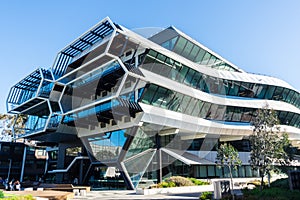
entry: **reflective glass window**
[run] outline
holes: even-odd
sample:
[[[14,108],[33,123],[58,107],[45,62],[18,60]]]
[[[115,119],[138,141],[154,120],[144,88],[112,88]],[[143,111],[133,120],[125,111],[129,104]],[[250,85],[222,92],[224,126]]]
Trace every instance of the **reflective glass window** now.
[[[251,108],[244,108],[241,120],[243,122],[250,122],[253,115],[253,109]]]
[[[215,166],[208,166],[207,168],[208,172],[208,176],[211,177],[215,177],[216,176],[215,171]]]
[[[282,96],[283,88],[281,87],[276,87],[276,90],[274,91],[273,98],[271,99],[276,100],[282,100]]]
[[[208,93],[210,91],[207,84],[208,77],[207,76],[203,74],[201,77],[200,82],[199,80],[199,85],[198,86],[200,90]]]
[[[186,114],[191,115],[192,115],[192,113],[196,104],[198,101],[196,98],[191,98],[190,102],[185,111]]]
[[[294,96],[293,97],[291,101],[292,104],[295,104],[296,101],[299,99],[299,94],[295,92]],[[298,105],[297,107],[299,107]],[[296,105],[297,105],[297,104]],[[299,104],[298,104],[299,105]]]
[[[205,102],[200,112],[200,113],[199,117],[202,118],[206,118],[211,114],[209,113],[208,112],[210,108],[211,104],[212,103],[207,102]]]
[[[296,121],[297,121],[300,116],[300,115],[295,114],[290,123],[288,124],[291,126],[295,126]]]
[[[233,113],[234,113],[234,107],[230,106],[227,106],[226,113],[224,117],[225,119],[225,121],[231,121]]]
[[[288,97],[287,95],[286,102],[291,103],[292,103],[292,100],[296,93],[297,92],[292,91],[294,90],[289,90]]]
[[[232,81],[230,85],[232,85],[230,87],[229,94],[227,95],[233,96],[237,96],[237,95],[239,91],[239,82]]]
[[[177,79],[181,84],[185,78],[185,77],[188,72],[189,68],[185,66],[182,66],[182,67],[178,75]]]
[[[224,119],[224,115],[226,112],[226,106],[224,105],[218,105],[218,107],[214,117],[215,120],[223,120]]]
[[[201,110],[204,103],[203,101],[199,100],[198,100],[196,104],[192,113],[193,116],[199,116],[199,114]]]
[[[169,78],[173,80],[178,80],[176,79],[177,77],[178,75],[179,77],[179,72],[182,66],[181,63],[175,61],[171,68],[169,75]]]
[[[284,122],[282,123],[288,125],[289,125],[292,120],[293,116],[297,114],[290,112],[289,112],[286,117]]]
[[[241,121],[242,113],[242,109],[244,108],[236,107],[235,109],[232,117],[232,121],[238,121],[236,122]]]
[[[197,88],[198,85],[202,75],[201,73],[196,71],[191,82],[191,86],[195,88]]]
[[[187,73],[185,78],[184,83],[188,85],[191,85],[191,83],[195,73],[197,73],[195,70],[191,69],[189,69],[188,73]]]
[[[206,52],[206,51],[201,48],[200,49],[196,58],[195,57],[195,62],[198,63],[200,63],[202,60]]]
[[[266,92],[264,98],[267,99],[272,99],[274,92],[276,88],[277,87],[273,86],[269,85],[270,86],[267,86]]]
[[[260,99],[264,99],[265,94],[267,90],[267,87],[269,86],[265,85],[258,85],[257,90],[255,96],[255,97]]]
[[[158,86],[151,84],[146,90],[143,97],[142,96],[142,101],[143,103],[150,104],[154,94],[155,94],[156,90],[157,90]]]
[[[288,95],[290,91],[290,89],[285,88],[282,93],[282,100],[285,101],[287,100]]]
[[[192,51],[191,50],[189,57],[188,55],[188,59],[192,60],[190,61],[194,61],[194,60],[196,57],[200,49],[197,45],[194,45]]]
[[[178,37],[177,36],[161,44],[161,46],[162,46],[167,49],[169,50],[173,50],[173,49]]]
[[[183,95],[179,93],[176,93],[176,94],[173,100],[171,106],[170,104],[169,109],[173,111],[177,111],[178,107],[179,107],[183,97]]]
[[[212,104],[209,109],[207,113],[206,119],[207,118],[208,119],[215,119],[218,107],[218,105],[216,104]]]
[[[172,102],[175,94],[175,92],[171,90],[167,90],[166,95],[165,93],[165,98],[163,100],[161,105],[159,106],[163,108],[168,108],[171,102],[171,100]]]
[[[286,115],[287,115],[287,112],[283,111],[279,111],[278,113],[278,117],[281,123],[284,123]]]
[[[180,54],[181,54],[181,53],[185,46],[187,42],[187,40],[185,38],[181,37],[180,36],[175,46],[174,51],[175,53]]]
[[[180,112],[185,113],[185,111],[189,104],[191,97],[190,96],[186,96],[186,94],[183,98],[181,103],[177,111]]]
[[[212,55],[210,59],[207,64],[210,65],[211,65],[218,59],[216,57]]]
[[[160,86],[154,95],[153,100],[152,98],[151,104],[155,106],[160,106],[162,102],[165,97],[167,90],[167,89],[161,87]]]
[[[155,58],[154,58],[151,56],[147,55],[142,66],[141,67],[150,71],[151,71],[152,67],[155,62]]]
[[[187,57],[188,57],[188,56],[190,53],[193,47],[193,43],[192,43],[189,41],[188,41],[182,53],[181,54],[182,56]]]
[[[154,73],[161,75],[161,70],[164,66],[164,63],[160,60],[156,59],[154,65],[153,63],[151,71]]]
[[[211,54],[208,52],[206,52],[200,64],[204,65],[208,64],[209,58],[210,60]]]

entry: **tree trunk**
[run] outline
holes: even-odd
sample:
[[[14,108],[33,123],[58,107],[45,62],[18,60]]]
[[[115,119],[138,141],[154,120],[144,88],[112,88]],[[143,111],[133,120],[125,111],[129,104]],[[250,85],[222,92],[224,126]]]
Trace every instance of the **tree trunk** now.
[[[262,192],[264,181],[264,174],[262,172],[261,177],[261,179],[260,192]]]
[[[235,198],[233,188],[233,180],[231,167],[228,165],[230,175],[231,183],[231,191],[232,199],[235,200]]]

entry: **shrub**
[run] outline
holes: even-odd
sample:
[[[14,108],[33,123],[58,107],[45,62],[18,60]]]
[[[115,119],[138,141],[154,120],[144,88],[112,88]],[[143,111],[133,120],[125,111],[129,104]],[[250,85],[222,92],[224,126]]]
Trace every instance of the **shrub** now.
[[[212,197],[212,192],[202,192],[202,193],[199,198],[201,200],[210,200]]]
[[[178,187],[183,186],[194,186],[193,182],[187,178],[179,176],[174,176],[172,177],[171,177],[165,180],[167,182],[172,182],[176,184],[174,185]]]
[[[4,198],[4,194],[3,191],[0,191],[0,198]]]
[[[199,180],[195,178],[187,178],[190,180],[195,184],[193,185],[209,185],[209,183],[204,181]]]

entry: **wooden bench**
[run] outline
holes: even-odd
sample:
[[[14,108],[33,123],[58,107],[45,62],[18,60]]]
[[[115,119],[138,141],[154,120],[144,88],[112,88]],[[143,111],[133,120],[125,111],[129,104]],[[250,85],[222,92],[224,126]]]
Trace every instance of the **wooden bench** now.
[[[44,190],[51,190],[62,191],[73,192],[74,189],[82,190],[86,190],[86,192],[89,192],[90,190],[90,186],[74,186],[71,184],[41,184],[40,183],[39,188],[44,188]]]

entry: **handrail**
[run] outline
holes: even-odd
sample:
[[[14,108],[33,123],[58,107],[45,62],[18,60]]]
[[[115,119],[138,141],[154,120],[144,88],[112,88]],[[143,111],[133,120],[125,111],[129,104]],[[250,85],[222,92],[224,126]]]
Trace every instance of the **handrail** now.
[[[47,172],[50,173],[65,173],[69,171],[70,169],[78,159],[79,160],[89,159],[89,157],[85,156],[78,156],[77,158],[76,156],[66,169],[58,169],[50,171]]]

